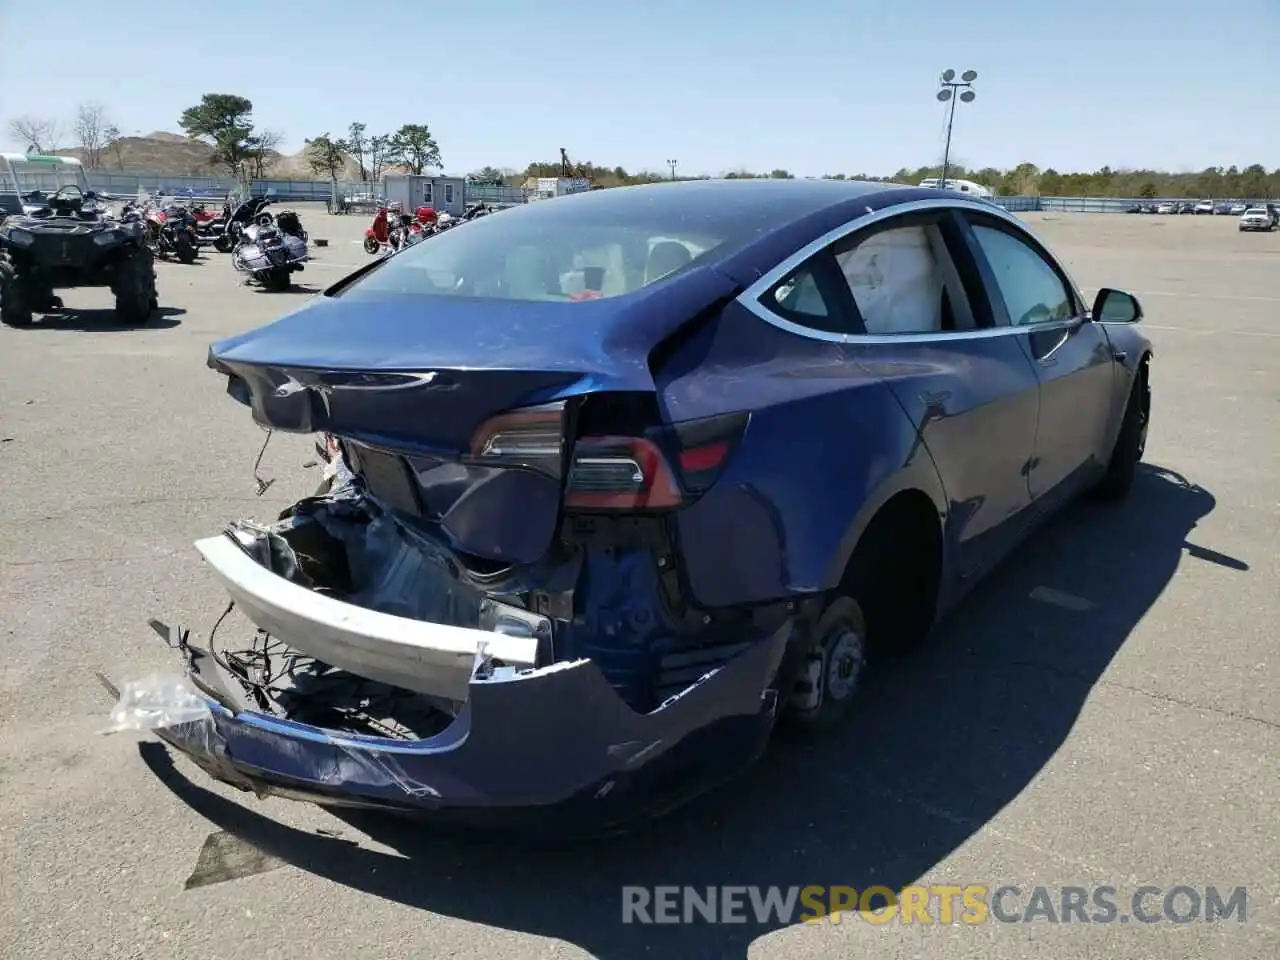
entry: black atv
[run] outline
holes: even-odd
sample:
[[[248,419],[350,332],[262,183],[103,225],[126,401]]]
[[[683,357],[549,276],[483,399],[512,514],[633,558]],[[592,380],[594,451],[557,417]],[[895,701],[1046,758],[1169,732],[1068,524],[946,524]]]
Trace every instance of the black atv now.
[[[34,312],[47,313],[62,307],[54,289],[87,286],[109,286],[114,294],[116,317],[122,324],[139,325],[146,323],[158,306],[153,254],[147,243],[144,223],[109,221],[97,195],[70,184],[55,191],[40,208],[24,215],[7,217],[0,225],[0,323],[18,328],[31,325]]]

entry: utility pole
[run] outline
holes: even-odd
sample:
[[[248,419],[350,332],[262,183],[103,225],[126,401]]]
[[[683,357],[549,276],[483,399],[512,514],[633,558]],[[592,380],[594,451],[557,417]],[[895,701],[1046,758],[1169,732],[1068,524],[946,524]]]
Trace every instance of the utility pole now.
[[[670,175],[673,182],[676,178],[676,170],[678,161],[674,159],[668,159],[666,162],[670,169]]]
[[[940,87],[935,98],[941,102],[950,101],[942,179],[940,185],[943,190],[947,188],[949,168],[949,156],[956,101],[971,102],[975,99],[976,95],[972,88],[972,83],[977,77],[976,71],[968,70],[963,73],[959,81],[955,81],[956,71],[948,69],[941,74]]]

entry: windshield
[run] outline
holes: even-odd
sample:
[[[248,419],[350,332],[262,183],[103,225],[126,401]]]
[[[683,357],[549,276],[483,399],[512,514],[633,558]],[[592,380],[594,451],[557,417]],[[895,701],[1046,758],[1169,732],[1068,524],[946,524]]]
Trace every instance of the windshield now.
[[[61,187],[69,185],[79,187],[82,193],[87,193],[90,189],[82,167],[78,164],[67,164],[55,159],[44,160],[27,159],[10,161],[7,165],[10,169],[18,193],[24,195],[36,191],[51,194]],[[5,189],[10,189],[6,182]]]
[[[529,216],[522,210],[479,219],[442,233],[393,257],[342,294],[378,294],[459,296],[528,301],[575,301],[601,299],[628,294],[684,269],[727,242],[726,234],[662,218],[628,223]],[[559,198],[547,204],[567,202]]]

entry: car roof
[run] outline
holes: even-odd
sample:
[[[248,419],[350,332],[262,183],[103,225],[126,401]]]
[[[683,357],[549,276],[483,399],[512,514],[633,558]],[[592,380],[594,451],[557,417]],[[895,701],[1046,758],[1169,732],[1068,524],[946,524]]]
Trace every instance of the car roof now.
[[[672,181],[585,192],[525,205],[511,211],[557,219],[625,217],[629,215],[698,222],[713,230],[720,228],[733,233],[783,225],[847,201],[904,188],[900,184],[843,180],[750,178]]]

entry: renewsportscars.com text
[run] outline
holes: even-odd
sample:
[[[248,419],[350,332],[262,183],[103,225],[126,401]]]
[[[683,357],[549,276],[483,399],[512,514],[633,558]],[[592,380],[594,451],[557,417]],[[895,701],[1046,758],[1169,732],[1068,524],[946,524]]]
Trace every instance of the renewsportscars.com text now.
[[[719,887],[629,886],[622,888],[622,922],[633,924],[773,924],[840,922],[846,918],[854,922],[920,924],[1048,923],[1061,924],[1139,924],[1247,921],[1247,888],[1179,885],[1170,887],[1140,886],[1123,892],[1112,886],[1034,886],[969,884],[909,886],[896,892],[885,886],[864,887],[811,885],[802,887],[723,886]]]

